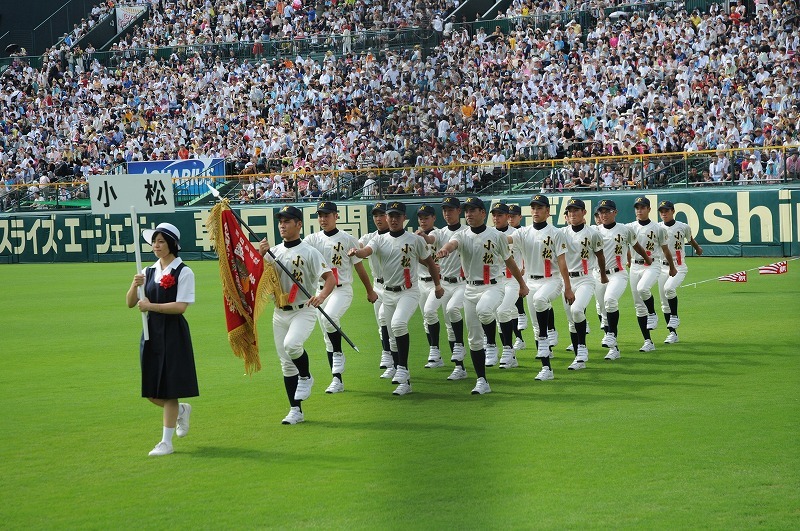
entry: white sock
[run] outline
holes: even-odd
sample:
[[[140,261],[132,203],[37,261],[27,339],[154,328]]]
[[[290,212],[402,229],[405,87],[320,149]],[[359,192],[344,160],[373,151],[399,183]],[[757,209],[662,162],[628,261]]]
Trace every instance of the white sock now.
[[[169,428],[165,426],[163,429],[162,442],[165,442],[171,445],[174,432],[175,432],[175,428]]]

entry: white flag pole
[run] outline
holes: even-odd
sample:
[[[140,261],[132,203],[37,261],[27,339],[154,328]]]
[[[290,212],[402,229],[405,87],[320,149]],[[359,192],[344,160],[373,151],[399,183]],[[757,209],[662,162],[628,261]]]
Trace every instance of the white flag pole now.
[[[138,275],[142,270],[142,263],[139,238],[140,240],[138,220],[135,206],[131,206],[131,215],[133,236],[136,264],[136,271]],[[149,336],[147,318],[146,312],[141,312],[143,331],[143,336],[146,341],[149,340]],[[137,290],[139,301],[144,297],[144,290],[143,286],[139,286]]]

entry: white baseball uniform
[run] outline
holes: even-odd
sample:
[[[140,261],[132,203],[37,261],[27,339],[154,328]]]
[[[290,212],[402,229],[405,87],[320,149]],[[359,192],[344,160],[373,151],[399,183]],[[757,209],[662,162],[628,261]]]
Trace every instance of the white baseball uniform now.
[[[313,332],[317,311],[314,307],[306,306],[308,299],[279,266],[278,275],[282,289],[289,294],[289,302],[287,306],[276,308],[273,314],[273,332],[276,349],[281,362],[283,376],[294,376],[299,373],[293,361],[303,355],[305,342]],[[284,242],[271,248],[276,260],[283,264],[295,279],[310,293],[315,293],[323,273],[331,271],[321,254],[313,247],[300,240],[293,242]],[[273,261],[268,253],[264,260]]]
[[[598,269],[596,253],[603,250],[603,240],[598,230],[587,223],[580,227],[566,226],[561,229],[564,235],[568,245],[566,256],[566,262],[575,299],[571,305],[564,301],[564,307],[569,323],[570,332],[576,332],[575,324],[586,320],[585,311],[595,291],[595,282],[592,272]]]
[[[630,272],[630,283],[637,317],[643,317],[649,315],[644,300],[652,298],[651,288],[657,283],[661,268],[661,263],[665,260],[662,248],[667,242],[667,233],[664,227],[648,219],[644,225],[638,221],[631,222],[627,225],[635,232],[638,242],[644,249],[653,262],[651,265],[647,265],[642,257],[632,257]]]
[[[673,257],[674,264],[677,270],[677,274],[673,277],[669,277],[669,264],[664,260],[662,260],[658,280],[661,305],[662,310],[665,314],[671,312],[667,300],[677,297],[677,289],[682,283],[688,272],[688,267],[686,263],[684,251],[685,245],[693,239],[691,228],[688,224],[675,220],[670,225],[660,222],[659,225],[665,228],[667,235],[666,243]]]
[[[599,273],[595,287],[598,311],[606,323],[608,312],[619,312],[619,300],[624,292],[628,282],[628,273],[625,268],[628,252],[636,252],[631,249],[636,242],[636,236],[633,230],[626,224],[616,223],[610,227],[601,224],[596,227],[603,239],[603,249],[606,262],[606,272],[609,280],[608,284],[599,284]]]
[[[504,267],[504,273],[502,282],[504,286],[504,296],[502,301],[497,310],[497,319],[498,323],[505,323],[518,318],[518,314],[516,302],[519,297],[519,284],[513,277],[510,270]],[[518,253],[515,253],[516,246],[510,243],[509,248],[511,252],[511,256],[520,271],[523,270],[522,260]],[[507,236],[513,236],[517,229],[509,225],[502,229],[496,229]]]
[[[461,259],[459,253],[452,253],[443,258],[436,258],[440,268],[441,284],[444,290],[443,298],[437,299],[434,292],[430,292],[424,305],[423,314],[426,324],[432,324],[439,321],[438,308],[443,307],[444,320],[449,341],[456,341],[451,324],[462,320],[461,310],[463,306],[465,285],[461,267]],[[435,240],[433,247],[436,250],[440,249],[450,241],[455,233],[466,229],[459,224],[454,226],[448,226],[434,229],[430,234]]]

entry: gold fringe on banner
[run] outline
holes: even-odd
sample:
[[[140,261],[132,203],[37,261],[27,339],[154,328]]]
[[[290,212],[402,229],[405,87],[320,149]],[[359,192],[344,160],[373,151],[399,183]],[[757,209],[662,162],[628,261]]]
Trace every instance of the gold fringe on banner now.
[[[252,316],[241,300],[233,275],[238,273],[231,271],[229,257],[230,250],[225,243],[223,216],[224,210],[230,210],[229,201],[224,199],[213,207],[206,221],[210,241],[218,253],[220,275],[226,308],[226,322],[228,313],[239,316],[241,324],[228,331],[228,339],[234,354],[244,361],[246,373],[251,374],[261,369],[258,344],[256,323],[267,302],[271,300],[278,306],[288,305],[288,296],[281,288],[276,267],[272,261],[263,260],[263,272],[257,283]]]

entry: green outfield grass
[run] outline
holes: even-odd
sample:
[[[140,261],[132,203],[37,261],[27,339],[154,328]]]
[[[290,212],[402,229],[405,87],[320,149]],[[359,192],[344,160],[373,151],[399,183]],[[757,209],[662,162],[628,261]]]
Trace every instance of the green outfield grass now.
[[[320,332],[316,331],[307,345],[317,385],[304,407],[307,422],[293,427],[279,424],[289,408],[272,341],[269,309],[259,322],[263,370],[249,378],[227,344],[216,262],[192,262],[197,278],[197,303],[186,313],[194,339],[201,395],[195,399],[190,436],[175,440],[176,454],[156,459],[146,455],[161,436],[160,410],[139,396],[138,340],[141,324],[138,311],[125,308],[124,296],[133,274],[134,264],[1,265],[3,328],[0,362],[0,473],[0,524],[4,529],[325,528],[401,529],[545,528],[712,529],[796,529],[800,523],[799,364],[800,262],[790,262],[788,275],[761,276],[751,271],[748,284],[711,282],[680,289],[680,344],[664,345],[664,318],[654,336],[658,351],[642,355],[629,289],[622,298],[621,361],[604,363],[597,322],[592,313],[589,368],[575,373],[567,371],[566,326],[562,308],[555,313],[562,339],[553,362],[556,381],[536,383],[532,329],[525,330],[528,348],[520,354],[521,367],[509,372],[488,368],[493,394],[473,397],[474,371],[466,381],[446,382],[451,367],[423,370],[427,349],[418,313],[412,324],[411,368],[414,394],[392,397],[392,384],[378,378],[380,348],[372,313],[360,285],[343,326],[362,352],[346,351],[345,394],[324,395],[330,377]],[[772,259],[692,258],[687,284],[769,263]]]

